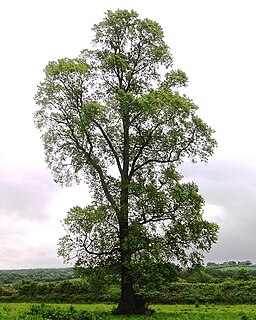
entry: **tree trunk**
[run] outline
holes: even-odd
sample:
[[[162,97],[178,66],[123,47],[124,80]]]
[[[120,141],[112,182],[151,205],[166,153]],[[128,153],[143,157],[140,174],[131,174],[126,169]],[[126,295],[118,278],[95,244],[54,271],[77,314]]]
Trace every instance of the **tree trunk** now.
[[[132,277],[131,278],[129,267],[127,267],[127,262],[129,265],[130,258],[130,254],[127,252],[122,252],[121,255],[121,294],[118,306],[116,310],[115,309],[114,314],[119,315],[140,314],[144,314],[148,311],[147,310],[145,306],[145,302],[138,296],[134,293]]]
[[[121,263],[121,294],[119,303],[117,308],[115,312],[115,314],[136,314],[136,307],[135,296],[133,288],[132,280],[129,274],[129,269],[125,266],[124,265],[126,259],[125,254],[122,254]]]
[[[119,222],[120,234],[119,233],[120,241],[120,246],[121,256],[120,262],[121,284],[121,294],[118,306],[114,313],[118,315],[143,314],[147,312],[144,301],[140,297],[135,294],[133,286],[132,272],[131,267],[131,252],[129,248],[129,236],[128,213],[128,208],[127,204],[124,204],[122,213],[123,213],[122,217]],[[126,192],[124,192],[123,198],[124,200],[127,196]]]
[[[124,105],[123,114],[123,166],[121,186],[120,201],[120,213],[118,218],[119,222],[119,237],[120,241],[121,261],[121,295],[119,303],[117,308],[114,312],[114,314],[126,315],[131,314],[144,314],[146,310],[145,309],[145,304],[135,295],[133,287],[133,282],[131,274],[130,266],[131,258],[131,253],[129,249],[129,221],[128,217],[129,213],[129,167],[129,106]]]

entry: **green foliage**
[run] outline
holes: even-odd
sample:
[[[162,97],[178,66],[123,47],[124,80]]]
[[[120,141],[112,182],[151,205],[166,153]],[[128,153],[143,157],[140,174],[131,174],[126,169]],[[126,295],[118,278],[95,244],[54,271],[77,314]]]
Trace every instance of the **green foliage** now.
[[[238,264],[234,266],[227,265],[208,267],[206,267],[203,271],[215,279],[214,281],[217,282],[221,282],[232,279],[235,280],[246,280],[255,279],[256,275],[256,266],[254,265],[250,265]]]
[[[256,281],[242,281],[228,281],[221,283],[169,282],[162,283],[155,287],[152,283],[137,288],[137,292],[144,296],[145,300],[151,303],[180,304],[193,304],[197,303],[202,304],[209,303],[244,304],[256,304]],[[5,302],[11,302],[58,303],[77,303],[100,302],[112,302],[116,303],[119,299],[120,291],[119,285],[109,282],[108,285],[95,276],[88,282],[79,281],[54,283],[25,283],[16,291],[10,292],[10,295],[0,297],[0,301]]]
[[[191,99],[180,93],[180,87],[187,86],[187,78],[183,70],[172,70],[172,57],[168,46],[165,42],[163,31],[159,24],[149,19],[140,19],[135,11],[119,10],[107,12],[105,18],[93,27],[95,34],[93,50],[83,50],[77,59],[60,59],[56,62],[50,62],[45,69],[45,79],[39,86],[35,98],[38,108],[34,115],[36,126],[41,130],[48,167],[52,170],[55,181],[62,185],[68,185],[86,180],[91,190],[93,203],[84,208],[72,207],[63,223],[67,233],[60,241],[58,253],[67,263],[75,256],[78,266],[93,268],[100,266],[119,265],[122,288],[121,300],[126,295],[125,301],[133,301],[124,313],[136,313],[136,302],[133,286],[138,279],[138,275],[148,277],[154,265],[160,266],[164,263],[170,263],[175,259],[184,264],[198,265],[202,260],[202,251],[208,251],[217,240],[218,226],[202,219],[204,201],[195,183],[184,183],[177,167],[186,159],[207,162],[217,144],[212,136],[214,131],[195,114],[198,108]]]
[[[60,76],[60,74],[63,75],[69,76],[73,73],[87,74],[89,67],[82,59],[70,59],[64,58],[66,59],[60,59],[56,62],[49,62],[49,63],[45,69],[45,74],[46,72],[49,76],[56,77]]]
[[[82,275],[82,277],[86,279],[88,286],[88,292],[92,293],[93,295],[97,296],[102,295],[100,296],[106,295],[107,292],[111,292],[113,290],[118,294],[120,293],[120,289],[116,290],[115,287],[119,288],[120,284],[119,266],[105,266],[86,270],[82,268],[77,268],[77,273],[81,275]]]
[[[180,268],[171,263],[165,263],[161,262],[155,263],[148,258],[144,263],[135,264],[134,261],[132,267],[133,274],[133,278],[136,285],[137,291],[142,290],[146,292],[149,291],[160,291],[164,289],[170,282],[176,282],[180,274]]]
[[[213,269],[221,274],[207,274],[213,268],[206,268],[198,267],[191,269],[183,270],[172,264],[149,264],[134,266],[134,278],[136,282],[135,288],[137,292],[145,297],[148,302],[155,303],[233,303],[256,303],[255,289],[256,290],[255,278],[248,271],[253,271],[253,267],[248,267],[245,273],[242,267],[237,270],[227,270]],[[120,280],[119,269],[118,265],[91,269],[77,268],[72,274],[83,278],[83,280],[52,282],[34,282],[26,279],[0,287],[0,301],[7,302],[16,302],[20,301],[27,302],[55,302],[80,303],[100,301],[117,302],[120,294]],[[43,277],[47,278],[47,270],[49,273],[49,278],[53,277],[50,269],[41,270]],[[26,270],[22,270],[21,273],[26,277]],[[36,270],[38,279],[40,271]],[[249,273],[249,279],[254,279],[247,281]]]
[[[236,280],[242,280],[246,281],[251,279],[251,276],[248,270],[241,268],[243,269],[239,269],[236,274],[235,277]]]
[[[107,206],[100,206],[96,207],[91,205],[83,209],[77,206],[72,208],[65,219],[63,224],[68,233],[67,235],[60,239],[59,245],[58,254],[64,257],[66,262],[68,262],[71,254],[76,251],[77,265],[79,265],[81,260],[83,265],[86,256],[87,258],[87,266],[94,267],[110,261],[118,262],[118,241],[116,231],[111,222],[116,223],[113,213]],[[95,241],[86,241],[89,237]],[[92,253],[100,252],[102,254],[96,255]],[[84,244],[88,242],[87,246]],[[76,250],[80,247],[79,251]]]
[[[196,265],[198,266],[194,266],[193,268],[183,269],[180,277],[185,280],[189,282],[200,283],[213,283],[218,282],[218,279],[217,279],[212,275],[207,272],[209,270],[200,265]]]
[[[60,308],[49,306],[43,305],[39,306],[37,305],[33,305],[28,312],[29,315],[35,316],[39,316],[43,319],[48,320],[94,320],[95,318],[94,316],[86,311],[81,311],[79,312],[72,306],[67,310]]]

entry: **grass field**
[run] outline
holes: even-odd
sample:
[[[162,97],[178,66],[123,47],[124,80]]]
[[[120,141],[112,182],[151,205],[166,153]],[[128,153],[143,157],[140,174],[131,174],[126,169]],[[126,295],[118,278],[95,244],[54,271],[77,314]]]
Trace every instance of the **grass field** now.
[[[150,307],[156,311],[156,313],[150,316],[132,316],[128,318],[131,320],[147,319],[158,320],[171,319],[180,320],[178,319],[187,320],[256,320],[256,305],[201,305],[197,306],[189,305],[153,305]],[[20,304],[16,303],[10,304],[6,304],[0,303],[0,320],[23,320],[60,319],[58,318],[45,318],[28,315],[26,313],[33,304]],[[93,320],[103,319],[110,320],[117,320],[127,318],[122,316],[111,316],[111,310],[116,306],[109,304],[89,304],[85,305],[74,305],[74,308],[78,310],[87,310],[91,315]],[[52,305],[52,307],[66,309],[70,308],[70,305]]]

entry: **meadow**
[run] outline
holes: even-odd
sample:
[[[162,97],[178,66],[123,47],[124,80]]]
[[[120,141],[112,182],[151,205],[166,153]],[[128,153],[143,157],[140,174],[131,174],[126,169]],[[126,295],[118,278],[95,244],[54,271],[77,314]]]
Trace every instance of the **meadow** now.
[[[0,303],[0,319],[3,320],[81,320],[99,320],[103,319],[110,320],[117,320],[127,318],[123,316],[112,316],[111,311],[116,306],[113,304],[84,304],[80,305],[54,304],[44,305],[25,303]],[[156,311],[153,315],[147,316],[133,316],[127,317],[131,320],[138,320],[142,319],[157,320],[171,319],[180,320],[256,320],[256,305],[207,305],[209,304],[202,305],[196,304],[194,305],[154,305],[149,306]],[[45,309],[52,312],[45,313],[40,312]]]
[[[85,274],[83,278],[77,278],[71,270],[53,269],[30,270],[0,271],[0,320],[117,320],[127,318],[120,316],[112,316],[111,312],[115,307],[120,295],[120,288],[114,272],[112,276],[109,272],[99,274],[95,270],[89,274]],[[155,311],[152,315],[144,316],[130,316],[129,319],[134,320],[146,319],[159,320],[169,319],[182,320],[256,320],[256,273],[255,266],[234,267],[230,266],[209,268],[204,268],[192,271],[182,270],[176,273],[168,265],[168,273],[161,273],[162,280],[156,277],[157,283],[148,283],[148,287],[144,286],[141,293],[150,304],[150,308]]]

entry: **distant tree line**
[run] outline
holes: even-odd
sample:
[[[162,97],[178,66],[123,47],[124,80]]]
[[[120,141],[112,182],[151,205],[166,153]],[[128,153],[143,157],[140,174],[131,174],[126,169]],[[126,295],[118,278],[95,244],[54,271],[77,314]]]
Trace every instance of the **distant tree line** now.
[[[31,269],[9,270],[0,270],[0,284],[11,284],[15,282],[27,280],[48,282],[66,280],[73,279],[78,276],[74,275],[74,270],[71,268],[39,268],[37,269]]]
[[[227,261],[222,263],[210,262],[207,263],[207,267],[222,266],[247,266],[252,265],[252,264],[251,260],[239,261],[238,262],[231,260],[232,261]]]

